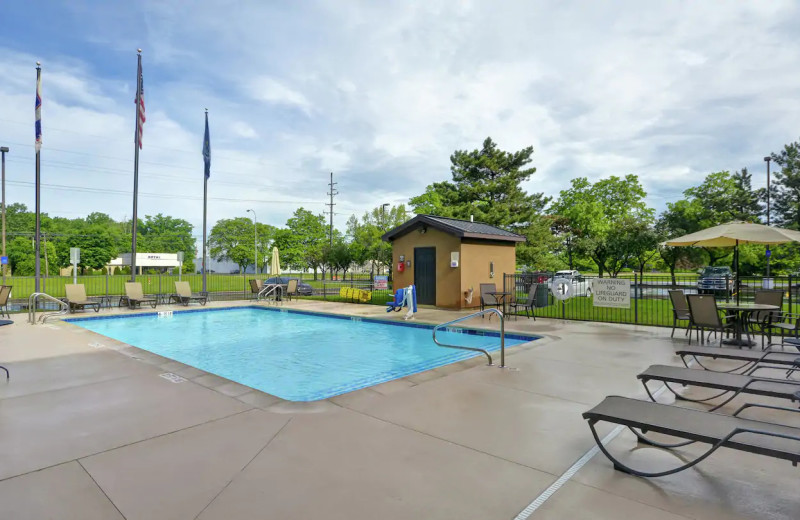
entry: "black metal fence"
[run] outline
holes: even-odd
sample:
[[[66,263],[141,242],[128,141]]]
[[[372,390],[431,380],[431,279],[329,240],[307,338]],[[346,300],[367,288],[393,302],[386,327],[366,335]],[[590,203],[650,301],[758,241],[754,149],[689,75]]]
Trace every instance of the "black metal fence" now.
[[[300,279],[300,298],[382,305],[393,299],[390,281],[385,288],[376,288],[374,281],[368,274],[354,275],[332,280],[313,279],[313,275],[285,273],[280,276]],[[256,296],[251,290],[249,280],[257,278],[263,280],[271,278],[269,274],[214,274],[207,274],[207,290],[210,301],[227,301],[252,299]],[[88,297],[101,297],[112,306],[118,305],[120,296],[125,295],[125,283],[130,280],[130,275],[94,275],[77,277],[77,283],[83,284]],[[175,274],[161,273],[137,275],[136,280],[141,283],[145,294],[166,296],[175,293],[174,281],[188,281],[193,292],[202,292],[202,274]],[[9,310],[18,312],[26,309],[28,299],[35,289],[35,277],[7,276],[2,283],[12,287]],[[51,276],[40,278],[40,291],[58,298],[66,297],[65,285],[73,283],[73,276]],[[42,302],[41,306],[55,305]]]
[[[674,289],[681,289],[687,294],[703,293],[714,294],[719,301],[734,302],[753,302],[757,289],[780,289],[784,291],[784,311],[793,312],[800,290],[800,277],[782,276],[767,279],[760,277],[742,277],[737,285],[734,277],[727,277],[709,289],[707,284],[700,284],[698,275],[677,275],[674,279],[668,274],[634,274],[616,279],[629,281],[630,304],[624,308],[599,306],[594,295],[595,276],[584,276],[569,278],[571,295],[566,301],[555,298],[553,291],[554,273],[547,272],[504,274],[503,292],[511,293],[509,297],[524,302],[528,297],[530,288],[533,283],[539,284],[536,293],[536,315],[542,317],[588,321],[663,326],[673,326],[673,313],[668,291]]]

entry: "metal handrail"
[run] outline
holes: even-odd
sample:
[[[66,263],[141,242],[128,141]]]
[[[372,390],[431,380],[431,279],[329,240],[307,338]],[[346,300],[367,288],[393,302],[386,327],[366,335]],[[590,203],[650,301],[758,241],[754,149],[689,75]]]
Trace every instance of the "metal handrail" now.
[[[67,314],[69,310],[69,305],[61,300],[46,293],[39,292],[31,294],[28,301],[28,322],[33,325],[37,324],[36,313],[36,305],[39,298],[52,301],[58,304],[62,308],[58,311],[48,313],[44,313],[40,316],[38,322],[45,323],[47,319],[54,316]]]
[[[283,289],[280,284],[275,284],[273,285],[269,285],[264,287],[257,295],[257,300],[266,299],[268,296],[273,295],[275,301],[277,302],[277,296],[275,293],[279,291],[282,297]]]
[[[489,365],[493,366],[492,358],[488,351],[480,348],[446,344],[437,340],[436,335],[437,331],[444,327],[463,321],[490,313],[498,314],[500,321],[500,353],[501,357],[500,368],[505,368],[504,322],[504,315],[500,310],[493,308],[489,308],[451,321],[440,324],[434,327],[433,332],[433,342],[442,347],[480,352],[487,356]]]

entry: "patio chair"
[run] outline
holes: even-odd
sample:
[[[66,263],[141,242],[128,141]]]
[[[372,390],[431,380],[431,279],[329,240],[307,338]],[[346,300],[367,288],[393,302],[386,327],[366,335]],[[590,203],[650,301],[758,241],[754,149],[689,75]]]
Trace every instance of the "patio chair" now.
[[[656,477],[669,475],[691,468],[711,455],[719,448],[723,447],[789,461],[795,466],[800,461],[800,428],[740,417],[743,412],[751,408],[762,408],[790,413],[800,413],[799,409],[749,403],[744,404],[731,415],[692,409],[616,396],[608,396],[598,405],[583,414],[588,423],[598,447],[613,463],[614,469],[640,477]],[[712,446],[696,458],[672,469],[654,472],[636,470],[626,465],[612,455],[601,440],[595,428],[597,422],[605,422],[626,427],[635,434],[639,442],[647,445],[669,449],[681,447],[697,442]],[[651,432],[671,436],[683,440],[674,444],[651,440],[644,435]]]
[[[764,339],[765,335],[769,337],[768,345],[772,345],[772,332],[773,328],[778,328],[783,333],[784,330],[790,330],[795,328],[795,324],[788,321],[783,323],[782,317],[783,297],[784,295],[782,290],[769,289],[755,291],[754,304],[774,305],[780,310],[757,311],[750,313],[747,320],[747,324],[755,331],[758,330],[761,334],[762,349],[765,348]]]
[[[250,279],[249,281],[251,292],[256,300],[258,297],[258,295],[264,287],[263,280],[259,279]]]
[[[193,293],[189,281],[176,281],[175,284],[176,293],[170,296],[170,301],[174,301],[177,303],[181,303],[187,307],[192,302],[197,302],[204,306],[207,303],[208,297],[207,293]]]
[[[120,305],[124,299],[127,303],[128,307],[131,309],[135,309],[137,305],[140,306],[144,303],[150,304],[154,309],[158,304],[157,298],[153,297],[146,297],[143,293],[141,282],[125,282],[125,296],[120,301]]]
[[[688,321],[685,335],[689,335],[691,330],[691,315],[684,290],[669,290],[668,293],[672,304],[673,318],[673,326],[670,338],[674,337],[674,333],[677,326],[678,321]]]
[[[733,330],[734,326],[734,316],[720,316],[716,301],[713,295],[690,294],[686,296],[690,313],[690,326],[696,329],[698,336],[698,341],[705,343],[705,334],[706,330],[712,331],[720,333],[720,347],[722,346],[723,336],[723,332],[729,332]],[[688,338],[691,345],[691,331]]]
[[[535,320],[535,307],[536,309],[535,299],[539,283],[532,283],[529,289],[528,294],[526,299],[521,301],[514,298],[513,301],[509,302],[509,307],[516,316],[516,314],[520,308],[524,309],[526,316],[530,318],[531,316]]]
[[[756,369],[773,368],[783,368],[766,365],[757,365],[746,374],[734,374],[662,365],[652,365],[636,376],[643,384],[648,395],[653,402],[657,401],[646,384],[650,381],[657,381],[663,383],[666,388],[675,395],[676,399],[693,402],[706,402],[730,394],[726,399],[709,410],[713,411],[723,406],[741,394],[750,394],[783,399],[787,399],[793,402],[800,400],[800,381],[765,377],[757,377],[753,375]],[[720,392],[705,398],[691,398],[681,395],[669,384],[673,383],[683,386],[694,386],[719,390]]]
[[[287,284],[286,293],[287,300],[291,300],[292,296],[297,297],[299,293],[298,292],[298,279],[289,279]]]
[[[501,305],[494,294],[487,294],[491,292],[496,292],[496,285],[493,283],[483,283],[479,285],[480,295],[480,311],[484,311],[488,307],[492,307],[499,308]]]
[[[10,319],[10,315],[8,309],[8,302],[11,294],[12,286],[2,285],[4,286],[0,286],[0,316],[4,315]]]
[[[787,368],[787,376],[800,369],[800,357],[796,354],[768,349],[759,352],[734,348],[700,347],[686,347],[676,350],[676,355],[680,356],[684,364],[688,369],[687,357],[691,358],[703,369],[717,372],[732,373],[750,370],[758,364],[769,363],[773,365],[779,365],[783,368]],[[740,366],[726,370],[714,370],[704,365],[700,358],[708,358],[743,362]]]
[[[70,313],[74,313],[78,309],[83,310],[88,307],[93,308],[96,313],[100,310],[100,302],[89,300],[86,294],[84,284],[65,284],[66,297]]]

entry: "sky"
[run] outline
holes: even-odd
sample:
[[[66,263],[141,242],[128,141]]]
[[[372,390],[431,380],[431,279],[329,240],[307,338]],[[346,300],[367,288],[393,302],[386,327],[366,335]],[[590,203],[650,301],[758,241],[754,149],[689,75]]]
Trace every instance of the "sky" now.
[[[202,232],[204,108],[209,110],[212,156],[208,209],[209,229],[217,219],[257,215],[258,221],[281,226],[300,205],[316,213],[325,212],[330,171],[337,185],[334,224],[343,229],[348,217],[387,203],[405,203],[432,182],[450,180],[450,155],[456,150],[476,150],[488,135],[509,152],[533,145],[536,172],[523,188],[557,198],[572,178],[638,174],[648,194],[648,202],[659,211],[710,172],[749,168],[756,188],[766,184],[764,156],[800,138],[800,1],[774,0],[768,2],[600,1],[225,1],[141,1],[134,2],[5,0],[0,19],[0,146],[8,146],[6,201],[34,205],[34,108],[36,61],[42,61],[42,212],[76,219],[98,210],[120,220],[132,217],[136,50],[141,47],[147,112],[139,170],[139,217],[162,213],[186,219]]]

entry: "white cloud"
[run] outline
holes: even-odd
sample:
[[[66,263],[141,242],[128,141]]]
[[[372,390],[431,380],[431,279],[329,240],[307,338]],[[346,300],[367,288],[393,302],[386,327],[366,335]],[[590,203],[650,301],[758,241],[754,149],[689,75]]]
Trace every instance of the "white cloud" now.
[[[211,187],[210,219],[244,215],[246,209],[256,209],[261,220],[281,225],[298,205],[322,212],[329,172],[334,171],[339,188],[337,224],[380,203],[404,200],[421,192],[427,184],[449,178],[449,156],[455,149],[475,149],[490,135],[507,151],[534,145],[537,172],[525,187],[555,196],[575,177],[638,174],[659,208],[710,171],[750,167],[758,187],[763,156],[798,138],[800,76],[795,71],[800,58],[795,27],[800,24],[800,9],[795,2],[616,2],[613,9],[598,2],[486,2],[325,2],[276,5],[254,2],[196,2],[190,11],[157,1],[131,5],[124,17],[104,9],[81,9],[80,20],[91,28],[81,45],[71,45],[80,31],[51,34],[66,49],[91,47],[91,54],[42,56],[45,68],[45,179],[130,190],[132,162],[132,79],[135,60],[130,41],[144,48],[148,114],[142,158],[142,191],[185,195],[185,200],[139,199],[143,213],[163,211],[200,223],[203,109],[209,107],[213,153]],[[13,48],[0,51],[0,140],[31,143],[33,57]],[[86,197],[76,193],[73,197],[47,197],[52,212],[108,211],[118,218],[130,213],[129,196]],[[12,145],[17,175],[30,177],[31,146]],[[85,165],[80,175],[56,163]],[[117,71],[120,58],[128,60],[124,74]],[[28,188],[11,197],[32,197]]]
[[[311,104],[303,94],[293,89],[270,77],[262,76],[253,79],[248,86],[249,93],[254,99],[265,102],[296,107],[306,113],[311,111]]]

